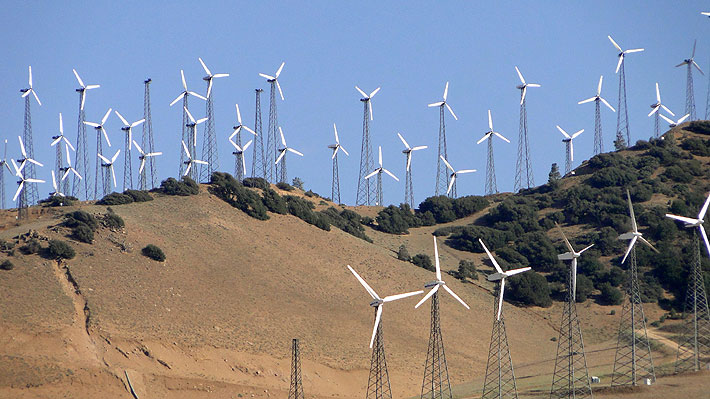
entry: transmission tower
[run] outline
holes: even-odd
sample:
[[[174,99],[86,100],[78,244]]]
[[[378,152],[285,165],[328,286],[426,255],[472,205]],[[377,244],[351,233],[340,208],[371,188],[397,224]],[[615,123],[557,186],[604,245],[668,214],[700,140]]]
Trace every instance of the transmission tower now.
[[[5,168],[12,172],[7,162],[7,138],[4,141],[4,154],[2,160],[0,160],[0,209],[6,209],[5,184]]]
[[[655,376],[650,345],[647,334],[645,317],[641,300],[637,270],[636,250],[635,246],[631,251],[630,258],[631,262],[626,297],[623,304],[613,371],[611,386],[639,385],[639,381],[650,379],[652,383],[655,382]]]
[[[266,161],[264,153],[263,130],[262,123],[262,114],[261,109],[260,96],[264,89],[257,88],[255,91],[256,102],[255,109],[255,117],[254,130],[256,134],[254,140],[254,146],[251,177],[259,177],[267,179],[266,173],[267,169]]]
[[[30,96],[26,94],[25,99],[24,121],[23,140],[28,158],[34,159],[33,140],[31,117]],[[33,184],[29,185],[26,184],[23,190],[24,204],[25,206],[29,206],[35,204],[39,201],[39,195],[37,187]],[[31,162],[27,162],[22,174],[27,178],[35,179],[36,177],[35,165]],[[20,90],[25,94],[29,91],[33,91],[33,88]]]
[[[570,268],[567,281],[568,292],[563,310],[553,379],[550,396],[551,399],[573,398],[578,399],[593,397],[589,378],[581,329],[577,313],[572,281],[575,268]]]
[[[435,195],[437,196],[446,192],[449,184],[449,174],[446,166],[441,162],[441,156],[448,160],[446,139],[445,116],[444,105],[440,106],[440,120],[438,144],[437,171],[436,178]]]
[[[617,120],[617,129],[615,145],[619,148],[626,148],[630,142],[630,137],[627,106],[626,95],[625,67],[625,63],[622,62],[620,66],[619,75],[619,96]]]
[[[382,320],[379,321],[374,343],[368,380],[368,385],[366,399],[379,399],[392,398],[391,388],[390,383],[385,356],[384,343],[382,335]]]
[[[514,190],[516,192],[523,188],[529,188],[534,186],[534,181],[528,139],[528,129],[526,105],[526,98],[522,98],[520,106],[519,133],[518,151],[516,165],[516,170]]]
[[[145,121],[142,130],[142,138],[141,147],[145,153],[155,153],[150,99],[150,84],[152,80],[149,78],[144,81],[145,88],[144,91],[144,116]],[[155,188],[157,181],[156,182],[157,177],[155,169],[155,161],[154,157],[150,157],[146,160],[147,164],[140,175],[139,190],[147,190]]]
[[[421,394],[420,399],[451,399],[452,397],[447,365],[440,325],[438,291],[433,294],[431,304],[431,323],[429,343]]]
[[[494,163],[493,150],[492,135],[486,140],[488,141],[487,146],[488,146],[487,155],[486,181],[485,188],[485,195],[490,195],[498,193]]]
[[[293,339],[292,342],[291,380],[290,385],[288,399],[305,399],[303,388],[302,381],[301,367],[299,343],[299,339]]]
[[[710,363],[710,316],[702,271],[700,247],[697,231],[694,231],[694,262],[688,279],[689,283],[684,306],[684,327],[678,347],[677,358],[674,372],[679,373],[691,371],[699,371],[706,368]]]
[[[505,398],[516,399],[518,398],[517,390],[513,366],[508,344],[506,330],[502,312],[499,320],[496,316],[498,309],[497,301],[494,307],[494,319],[483,390],[482,399],[501,399]]]
[[[372,111],[371,98],[379,91],[379,87],[372,92],[369,96],[356,86],[356,88],[363,96],[360,100],[363,104],[363,131],[361,147],[361,153],[359,174],[356,198],[356,205],[372,205],[373,200],[377,202],[379,192],[377,186],[369,181],[366,177],[374,168],[374,161],[372,155],[372,144],[370,140],[370,132],[369,123],[372,119]]]

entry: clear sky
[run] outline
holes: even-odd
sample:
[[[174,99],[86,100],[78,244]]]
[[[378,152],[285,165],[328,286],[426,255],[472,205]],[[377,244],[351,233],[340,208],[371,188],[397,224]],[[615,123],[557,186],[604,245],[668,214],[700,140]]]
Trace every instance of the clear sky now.
[[[279,120],[290,145],[305,154],[304,158],[289,155],[289,178],[302,177],[307,188],[330,197],[332,124],[337,123],[342,143],[352,156],[340,158],[341,197],[347,205],[355,202],[362,130],[362,106],[355,85],[369,92],[380,85],[382,89],[373,100],[374,118],[370,128],[375,152],[381,144],[386,167],[403,180],[405,158],[396,132],[401,132],[411,145],[429,145],[429,149],[415,153],[413,163],[415,203],[434,193],[439,111],[425,105],[440,100],[445,82],[450,80],[449,101],[460,120],[447,119],[449,159],[456,169],[476,168],[478,173],[460,176],[458,195],[484,194],[486,146],[474,144],[487,129],[487,110],[492,109],[494,128],[513,143],[494,142],[499,191],[513,191],[518,136],[519,96],[516,64],[528,81],[543,85],[528,92],[528,120],[535,183],[545,183],[552,161],[564,168],[564,147],[556,123],[571,132],[584,128],[585,132],[575,141],[575,166],[593,154],[594,106],[576,102],[594,95],[599,75],[606,77],[602,95],[616,108],[618,99],[617,52],[607,39],[609,34],[624,48],[644,47],[647,51],[630,55],[625,59],[631,140],[648,139],[653,133],[653,119],[646,116],[655,100],[654,82],[660,82],[662,101],[678,115],[684,114],[686,69],[673,67],[689,56],[694,39],[698,38],[697,63],[710,73],[710,20],[699,13],[710,10],[702,1],[500,2],[424,1],[358,2],[311,1],[307,2],[186,1],[164,2],[127,1],[57,2],[9,2],[0,15],[0,44],[5,55],[0,66],[0,116],[4,122],[0,136],[10,140],[9,155],[19,156],[18,134],[22,134],[24,103],[18,90],[27,86],[27,65],[33,66],[34,86],[44,105],[31,104],[36,158],[47,165],[38,174],[48,182],[55,155],[49,139],[58,131],[58,112],[64,113],[66,135],[75,143],[78,101],[72,68],[76,68],[86,83],[102,85],[87,94],[86,120],[97,121],[110,106],[132,121],[143,117],[143,79],[152,78],[152,115],[157,150],[165,152],[158,162],[160,180],[178,173],[182,109],[167,106],[182,91],[179,71],[184,68],[189,88],[205,95],[204,73],[197,59],[201,56],[213,72],[229,72],[231,77],[215,80],[213,91],[220,171],[235,171],[228,138],[236,121],[234,104],[239,102],[245,124],[254,126],[254,88],[265,88],[261,101],[265,131],[268,123],[268,85],[257,73],[273,74],[283,60],[287,63],[279,80],[286,99],[278,102]],[[404,198],[404,185],[384,176],[384,202],[399,204]],[[708,77],[694,74],[698,117],[704,117]],[[617,115],[603,109],[604,149],[612,149]],[[120,120],[113,114],[106,125],[115,148],[124,148]],[[205,115],[203,105],[193,100],[190,107],[196,117]],[[39,187],[43,198],[52,190],[49,182]],[[14,179],[7,179],[9,196],[14,193]],[[252,153],[248,150],[247,169],[251,171]],[[122,176],[122,155],[116,169]],[[92,160],[95,140],[89,139]]]

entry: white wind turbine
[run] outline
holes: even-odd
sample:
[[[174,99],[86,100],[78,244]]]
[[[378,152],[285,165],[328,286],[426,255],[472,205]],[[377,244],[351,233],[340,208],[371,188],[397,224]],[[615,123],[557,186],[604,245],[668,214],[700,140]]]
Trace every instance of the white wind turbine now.
[[[376,308],[376,314],[370,345],[370,349],[372,347],[380,325],[384,303],[390,302],[423,293],[423,290],[395,295],[386,296],[382,298],[366,283],[350,265],[347,265],[348,268],[366,290],[373,300],[370,304],[370,306]]]
[[[689,113],[675,121],[661,114],[660,117],[664,119],[665,121],[669,123],[669,127],[675,127],[684,122],[690,115]]]
[[[63,120],[62,115],[63,114],[59,113],[59,125],[60,135],[52,137],[53,141],[51,142],[51,146],[54,146],[58,144],[62,141],[64,141],[66,145],[67,145],[74,151],[76,150],[75,149],[68,139],[66,137],[64,134],[63,129]]]
[[[428,299],[435,294],[436,294],[439,288],[442,287],[452,296],[459,302],[467,309],[471,308],[457,295],[450,289],[442,279],[442,274],[440,268],[440,264],[437,244],[435,235],[433,238],[434,242],[435,260],[436,280],[425,284],[425,288],[432,288],[415,306],[416,309],[421,305]]]
[[[648,115],[649,117],[655,113],[655,131],[654,133],[656,138],[658,138],[660,134],[659,122],[660,110],[662,108],[672,116],[676,116],[673,112],[663,104],[661,103],[661,99],[659,87],[657,81],[655,85],[656,91],[656,103],[649,105],[652,109]]]
[[[259,77],[260,76],[268,80],[266,81],[270,83],[275,83],[279,91],[281,97],[283,102],[284,98],[283,93],[280,85],[278,81],[278,78],[286,62],[282,62],[281,66],[279,67],[274,76],[268,75],[263,73],[259,73]]]
[[[76,90],[80,92],[81,92],[80,110],[83,111],[84,109],[85,100],[86,94],[86,90],[90,90],[93,89],[98,88],[101,86],[97,84],[91,85],[85,85],[83,81],[75,69],[73,69],[73,72],[80,86],[80,88]]]
[[[615,73],[618,73],[621,66],[624,60],[626,54],[645,51],[644,50],[643,48],[624,50],[614,41],[610,35],[608,35],[608,37],[610,41],[616,49],[620,52],[618,55],[619,59]]]
[[[339,176],[338,155],[338,151],[342,151],[344,153],[348,156],[350,155],[347,151],[340,143],[336,125],[337,124],[333,123],[335,142],[335,144],[328,145],[328,148],[332,149],[333,151],[331,159],[332,159],[332,173],[331,196],[332,201],[336,203],[341,203],[340,193]]]
[[[578,252],[574,250],[574,249],[559,225],[556,222],[555,224],[563,238],[566,246],[570,252],[563,253],[558,255],[558,260],[571,260],[571,270],[572,274],[571,287],[571,299],[573,302],[576,298],[576,284],[578,259],[582,253],[594,246],[594,244],[589,245]]]
[[[415,151],[425,149],[429,147],[425,146],[419,146],[411,147],[401,134],[397,133],[398,136],[404,145],[405,149],[401,151],[406,155],[406,165],[405,188],[405,203],[409,204],[412,209],[414,208],[413,188],[412,179],[411,165],[412,153]]]
[[[83,121],[84,124],[93,127],[97,130],[97,135],[102,133],[109,147],[111,147],[110,141],[104,126],[113,108],[109,108],[106,112],[102,119],[100,123],[85,121]],[[99,138],[97,142],[100,142],[100,138]]]
[[[582,104],[594,101],[595,103],[595,120],[594,143],[594,154],[596,155],[603,152],[603,139],[602,135],[601,112],[601,108],[600,104],[602,103],[608,107],[613,112],[617,112],[605,99],[601,97],[601,93],[603,80],[603,76],[600,76],[596,94],[595,96],[578,102],[578,104]]]
[[[246,170],[246,166],[245,162],[244,153],[250,146],[254,140],[249,140],[244,146],[240,146],[236,143],[230,138],[229,141],[235,148],[235,150],[233,153],[237,158],[237,164],[242,167],[237,169],[235,176],[239,181],[243,180]]]
[[[459,174],[463,174],[467,173],[476,172],[476,169],[467,169],[456,171],[454,169],[446,159],[442,156],[440,156],[441,160],[444,162],[447,167],[451,172],[450,177],[450,182],[447,191],[447,195],[449,195],[453,198],[456,197],[456,187],[455,185],[456,179]]]
[[[139,158],[140,162],[141,161],[139,169],[139,177],[143,173],[147,157],[148,158],[162,155],[162,152],[159,152],[145,153],[135,140],[134,139],[133,144],[137,149],[140,155]]]
[[[477,144],[481,144],[484,140],[488,141],[487,157],[486,180],[485,191],[486,195],[489,195],[498,193],[494,164],[493,149],[493,141],[492,139],[494,135],[508,143],[510,143],[510,141],[499,133],[493,130],[493,126],[491,112],[492,111],[488,110],[488,122],[489,130],[484,134],[482,138],[478,140]]]
[[[133,128],[142,124],[146,121],[144,118],[136,121],[132,123],[128,123],[128,121],[116,110],[115,113],[123,123],[125,125],[121,129],[125,131],[127,136],[127,140],[126,151],[130,151],[132,147],[130,144],[134,142],[132,138],[132,128]]]
[[[527,88],[530,87],[536,88],[537,87],[541,87],[541,85],[540,84],[532,83],[527,83],[523,77],[517,66],[515,66],[515,68],[521,82],[521,83],[522,84],[515,87],[521,90],[521,97],[520,104],[522,105],[525,99],[526,95]]]
[[[15,175],[21,179],[17,182],[18,188],[13,198],[13,201],[16,201],[18,197],[23,190],[25,183],[43,183],[46,181],[32,178],[25,178],[22,173],[23,165],[24,167],[24,161],[19,168],[13,159],[11,159],[11,162],[15,171]],[[26,200],[21,200],[21,204],[20,207],[27,207]]]
[[[710,204],[710,195],[709,195],[698,214],[697,218],[692,218],[670,214],[666,214],[665,216],[672,219],[683,222],[686,228],[692,228],[697,227],[702,237],[709,255],[710,255],[710,243],[708,240],[707,234],[704,228],[704,219]]]
[[[640,240],[641,241],[653,250],[658,253],[659,251],[649,242],[643,237],[643,234],[638,231],[638,227],[635,218],[633,207],[631,200],[629,191],[627,189],[627,198],[632,226],[632,231],[627,233],[622,234],[617,238],[620,240],[630,240],[630,242],[621,263],[623,264],[626,260],[629,254],[634,247],[637,241]]]
[[[381,145],[378,148],[379,158],[378,156],[379,166],[375,170],[365,177],[365,179],[369,179],[376,175],[377,175],[377,183],[376,204],[381,206],[383,202],[382,176],[383,172],[387,174],[398,182],[399,180],[395,175],[388,170],[383,167]]]
[[[132,137],[132,129],[144,123],[146,119],[141,119],[130,124],[118,111],[114,111],[125,126],[121,128],[125,133],[124,158],[124,169],[123,188],[124,190],[133,188],[132,183],[132,161],[131,156],[133,140]]]
[[[357,86],[355,86],[356,90],[362,95],[361,101],[366,102],[368,103],[370,120],[373,120],[373,115],[371,99],[378,93],[381,88],[382,87],[377,88],[368,95],[362,90]]]
[[[241,132],[241,128],[246,130],[250,133],[255,136],[257,135],[255,131],[250,128],[242,123],[242,120],[240,110],[238,104],[235,104],[237,116],[238,124],[237,126],[234,126],[234,130],[232,134],[230,135],[229,139],[232,140],[235,136]]]
[[[582,104],[594,101],[597,102],[601,101],[605,105],[613,112],[617,112],[616,111],[602,96],[601,98],[601,93],[603,81],[603,74],[599,79],[597,91],[596,95],[590,98],[583,100],[579,101],[578,104]]]
[[[481,239],[479,237],[479,242],[484,249],[487,255],[493,264],[497,272],[487,276],[487,281],[500,281],[500,287],[498,301],[496,320],[500,320],[505,286],[505,279],[509,277],[532,269],[531,267],[527,267],[503,271],[500,266],[491,254]]]
[[[66,144],[65,146],[67,163],[67,167],[65,169],[64,167],[64,172],[61,178],[61,181],[64,181],[67,177],[69,173],[70,172],[74,173],[76,177],[80,180],[83,179],[83,178],[76,169],[72,167],[70,155],[69,148]]]
[[[186,170],[184,172],[183,176],[187,176],[192,168],[193,163],[207,165],[208,163],[204,161],[196,159],[193,159],[193,158],[184,141],[182,141],[182,146],[188,160],[184,162],[187,166]]]
[[[710,17],[710,12],[701,12],[701,14],[706,16]]]
[[[98,152],[97,156],[104,162],[101,166],[107,168],[113,180],[113,184],[114,188],[117,186],[115,174],[114,166],[113,166],[121,151],[119,148],[114,155],[110,160]],[[106,173],[104,183],[104,195],[108,194],[109,189],[109,184],[107,184],[108,176]]]
[[[443,100],[439,102],[428,104],[428,107],[446,107],[451,114],[454,118],[455,120],[459,120],[458,119],[451,107],[448,103],[447,100],[448,90],[449,86],[449,82],[447,80],[445,87],[445,89],[443,95]]]
[[[18,136],[18,139],[20,146],[22,157],[16,161],[21,163],[20,164],[19,171],[23,171],[21,170],[25,168],[26,162],[29,162],[38,166],[43,167],[43,164],[27,156],[26,150],[21,136]]]
[[[29,75],[28,82],[29,88],[24,90],[21,91],[23,91],[22,98],[26,97],[31,93],[34,97],[40,106],[42,105],[33,87],[32,69],[30,65],[29,67]]]
[[[252,140],[242,147],[241,140],[241,131],[244,129],[256,137],[256,132],[247,126],[243,124],[240,111],[238,104],[235,103],[238,125],[234,126],[234,131],[228,138],[231,144],[235,147],[235,151],[233,153],[235,156],[235,176],[240,182],[246,176],[246,168],[245,164],[244,153],[251,144]],[[236,140],[234,139],[236,135]]]
[[[172,106],[176,103],[181,99],[182,99],[186,100],[189,95],[193,96],[201,99],[206,101],[206,98],[202,96],[195,92],[191,91],[188,90],[183,70],[180,71],[181,75],[181,81],[184,89],[170,104],[170,106]]]
[[[558,125],[555,126],[565,138],[562,140],[565,144],[566,148],[566,156],[565,175],[569,174],[571,170],[571,165],[573,161],[573,140],[582,133],[584,132],[584,128],[570,135],[563,129]]]
[[[302,157],[304,157],[302,153],[294,149],[287,146],[285,138],[281,127],[279,125],[279,131],[281,139],[282,147],[278,148],[279,154],[275,162],[276,166],[281,161],[280,173],[281,171],[280,182],[286,182],[287,178],[286,161],[285,156],[287,152],[291,152]]]
[[[208,81],[208,87],[206,95],[207,98],[209,98],[211,94],[212,83],[212,79],[215,78],[227,77],[230,75],[227,73],[222,73],[212,74],[201,58],[198,57],[198,59],[201,64],[207,75],[207,76],[203,78],[204,80]]]
[[[65,197],[65,194],[64,194],[59,190],[54,170],[52,170],[51,173],[52,179],[52,183],[54,190],[54,191],[50,193],[51,198],[52,197],[57,196]]]

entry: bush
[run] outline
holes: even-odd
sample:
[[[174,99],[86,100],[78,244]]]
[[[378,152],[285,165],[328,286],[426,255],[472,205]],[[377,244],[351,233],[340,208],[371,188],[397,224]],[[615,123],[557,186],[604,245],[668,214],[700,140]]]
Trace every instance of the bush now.
[[[80,224],[72,229],[72,237],[78,241],[91,244],[94,239],[94,231],[85,224]]]
[[[305,199],[291,195],[285,197],[288,207],[289,213],[303,220],[308,223],[313,225],[326,231],[330,231],[330,223],[328,222],[328,218],[320,213],[313,212],[315,205],[311,202]]]
[[[431,271],[435,271],[435,268],[429,256],[425,254],[416,254],[411,260],[411,262],[417,266],[425,269]]]
[[[424,202],[420,203],[419,208],[420,213],[430,212],[437,223],[446,223],[456,219],[456,215],[453,209],[452,200],[446,196],[441,195],[427,198]]]
[[[15,243],[10,241],[7,241],[0,239],[0,250],[4,251],[8,251],[12,250],[15,246]]]
[[[465,282],[467,278],[468,279],[478,280],[478,276],[477,271],[475,264],[472,260],[460,260],[457,272],[457,278]]]
[[[78,200],[78,198],[71,196],[66,196],[62,197],[62,196],[57,195],[55,196],[51,196],[46,199],[40,201],[40,204],[51,207],[70,206],[74,205]]]
[[[420,225],[419,219],[415,217],[408,204],[403,203],[398,207],[391,205],[385,208],[379,212],[376,218],[378,230],[392,234],[409,234],[408,228],[412,227],[416,227]]]
[[[9,260],[7,259],[0,263],[0,269],[3,270],[12,270],[14,267],[13,263]]]
[[[19,249],[23,254],[28,255],[35,254],[39,253],[41,249],[41,245],[39,241],[33,238],[25,244],[20,247]]]
[[[128,204],[134,202],[134,200],[132,196],[125,194],[113,192],[114,193],[109,194],[105,196],[100,200],[95,203],[98,205],[119,205]]]
[[[287,203],[277,192],[270,188],[266,188],[263,192],[262,197],[263,202],[267,209],[272,212],[279,214],[288,214],[288,207]]]
[[[608,283],[603,283],[600,287],[601,294],[599,298],[600,303],[604,305],[618,305],[622,303],[623,295],[619,289],[615,287]]]
[[[166,257],[163,251],[157,246],[152,244],[148,244],[147,246],[142,249],[142,254],[145,256],[157,261],[161,262],[165,261]]]
[[[361,216],[355,212],[345,209],[340,212],[335,207],[330,207],[317,213],[321,216],[320,217],[329,223],[337,227],[347,233],[372,243],[372,241],[365,233],[363,225],[361,223]]]
[[[161,187],[157,190],[167,195],[187,196],[191,195],[195,195],[199,193],[199,187],[194,180],[187,176],[183,176],[181,181],[177,181],[177,180],[173,178],[169,178],[161,182]]]
[[[131,189],[124,191],[123,195],[127,195],[132,198],[134,202],[143,202],[152,201],[153,197],[150,195],[148,191],[142,190],[144,191],[138,190],[129,190]]]
[[[49,246],[47,252],[49,258],[57,260],[66,259],[70,259],[74,258],[75,254],[75,250],[67,243],[63,241],[57,240],[49,240]]]
[[[94,230],[98,227],[98,223],[95,217],[87,212],[78,210],[64,215],[65,219],[63,223],[64,226],[72,228],[82,225],[86,225],[89,229]]]
[[[405,245],[401,244],[398,251],[397,258],[400,260],[409,262],[411,259],[411,257]]]
[[[304,184],[303,180],[298,177],[296,177],[292,179],[292,185],[296,188],[303,191],[304,189]]]
[[[544,276],[534,271],[529,271],[509,278],[509,293],[508,297],[512,300],[528,305],[544,307],[548,307],[552,305],[552,301],[550,297],[550,289]]]
[[[253,191],[246,188],[229,174],[220,172],[214,172],[211,177],[211,186],[209,189],[212,193],[232,206],[239,209],[254,218],[261,220],[268,220],[267,209],[261,197]]]
[[[591,279],[586,276],[582,274],[578,274],[576,284],[576,302],[585,302],[594,289],[594,286]]]
[[[294,190],[294,187],[285,182],[278,182],[276,185],[276,187],[280,189],[285,191],[289,191],[289,192]]]
[[[265,179],[258,177],[251,177],[243,179],[242,183],[245,187],[262,189],[263,190],[270,188],[270,184]]]
[[[122,228],[126,225],[125,224],[124,220],[118,215],[112,212],[110,212],[105,215],[104,214],[103,221],[104,225],[109,228],[116,229]]]

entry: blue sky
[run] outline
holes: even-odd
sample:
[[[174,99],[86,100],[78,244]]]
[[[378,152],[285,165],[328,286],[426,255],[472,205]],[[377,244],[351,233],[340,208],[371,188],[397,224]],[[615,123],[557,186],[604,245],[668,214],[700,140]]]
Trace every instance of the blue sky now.
[[[575,166],[593,154],[594,106],[576,102],[594,95],[599,75],[606,77],[602,95],[616,108],[618,99],[617,52],[606,38],[609,33],[624,48],[645,47],[646,52],[628,55],[626,63],[629,116],[632,141],[652,136],[654,119],[646,117],[655,98],[654,84],[659,81],[663,102],[681,116],[685,105],[685,69],[673,67],[689,56],[694,39],[699,39],[696,60],[705,71],[710,73],[710,20],[699,13],[710,10],[702,1],[672,2],[509,2],[235,2],[53,2],[11,2],[0,16],[0,43],[6,56],[0,66],[0,117],[5,121],[0,136],[10,140],[9,154],[20,154],[16,136],[22,133],[24,104],[18,91],[27,85],[27,65],[33,66],[34,86],[44,106],[33,105],[33,126],[36,157],[47,165],[38,175],[49,181],[55,153],[48,145],[58,128],[58,112],[64,113],[66,134],[75,144],[78,101],[72,68],[76,68],[86,83],[102,85],[88,94],[86,120],[97,121],[110,106],[132,121],[143,117],[143,80],[150,76],[156,149],[165,153],[157,162],[160,179],[177,175],[182,109],[167,106],[181,91],[179,70],[184,68],[190,89],[202,93],[206,91],[198,56],[214,71],[230,73],[230,77],[216,80],[213,90],[220,169],[232,173],[235,164],[227,138],[236,122],[234,104],[239,102],[245,124],[253,126],[255,87],[266,89],[261,101],[265,131],[268,123],[268,86],[258,73],[273,74],[283,60],[287,63],[279,80],[287,100],[278,102],[279,120],[290,145],[304,153],[305,158],[289,157],[289,178],[300,176],[308,188],[330,197],[330,150],[325,147],[333,142],[332,123],[337,123],[342,143],[352,156],[340,158],[341,195],[344,203],[355,203],[362,126],[362,106],[355,85],[369,92],[380,85],[382,89],[373,100],[374,118],[370,128],[375,150],[381,144],[386,167],[403,180],[405,159],[396,132],[401,132],[412,145],[429,145],[429,149],[415,153],[413,163],[415,203],[434,193],[439,111],[425,106],[440,99],[446,81],[450,81],[449,102],[459,117],[458,122],[447,116],[448,157],[456,169],[476,168],[478,173],[461,176],[457,183],[459,195],[484,193],[486,146],[474,144],[487,129],[487,110],[492,109],[494,128],[513,142],[495,142],[495,158],[499,191],[513,190],[519,118],[516,64],[528,81],[543,85],[528,92],[529,135],[536,184],[545,183],[552,161],[564,166],[564,148],[556,123],[569,131],[586,130],[575,142]],[[404,185],[384,177],[385,203],[400,203],[404,196]],[[603,110],[604,149],[611,149],[616,127],[616,114]],[[699,117],[705,114],[707,77],[695,74],[696,105]],[[106,125],[115,148],[123,148],[120,120],[113,114]],[[190,111],[203,117],[204,106],[193,99]],[[40,188],[43,197],[52,190],[49,183]],[[252,153],[248,150],[247,167],[251,171]],[[121,174],[122,155],[116,165]],[[15,193],[11,180],[7,192]]]

